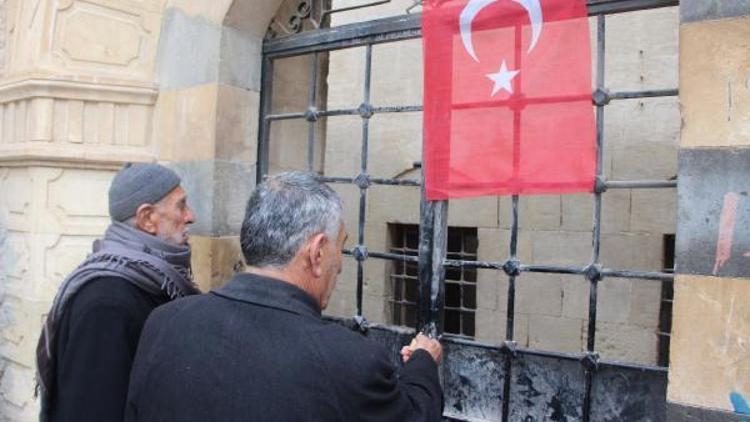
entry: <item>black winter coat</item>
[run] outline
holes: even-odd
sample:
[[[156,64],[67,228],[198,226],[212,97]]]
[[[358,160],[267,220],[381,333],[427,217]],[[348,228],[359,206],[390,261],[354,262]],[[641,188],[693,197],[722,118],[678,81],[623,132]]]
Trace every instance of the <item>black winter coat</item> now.
[[[191,297],[169,303],[153,312],[146,323],[133,367],[125,419],[129,422],[177,421],[181,422],[234,421],[375,421],[380,422],[437,421],[441,420],[442,396],[436,364],[425,350],[417,350],[399,372],[391,363],[382,346],[342,326],[322,320],[317,303],[302,290],[282,281],[250,274],[238,274],[225,286],[206,295]]]
[[[74,296],[61,318],[57,347],[58,362],[55,393],[50,402],[50,422],[115,422],[122,421],[131,367],[143,325],[152,310],[168,300],[166,296],[158,297],[145,292],[122,277],[102,277],[91,281]]]

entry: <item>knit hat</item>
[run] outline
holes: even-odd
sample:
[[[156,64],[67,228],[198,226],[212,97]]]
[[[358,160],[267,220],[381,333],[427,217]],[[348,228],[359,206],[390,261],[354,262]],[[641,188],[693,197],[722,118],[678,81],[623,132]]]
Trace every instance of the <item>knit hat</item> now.
[[[163,198],[180,184],[180,177],[172,170],[158,164],[150,163],[128,163],[115,175],[109,190],[109,212],[112,220],[122,222],[135,215],[139,206],[143,204],[154,204]]]

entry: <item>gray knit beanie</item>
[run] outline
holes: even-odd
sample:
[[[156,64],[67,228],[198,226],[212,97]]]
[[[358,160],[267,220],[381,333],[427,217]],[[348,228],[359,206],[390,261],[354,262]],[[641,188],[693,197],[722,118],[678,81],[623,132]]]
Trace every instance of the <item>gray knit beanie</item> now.
[[[115,175],[109,190],[109,212],[112,220],[122,222],[135,215],[137,208],[143,204],[154,204],[163,198],[180,184],[180,177],[172,170],[158,164],[150,163],[128,163]]]

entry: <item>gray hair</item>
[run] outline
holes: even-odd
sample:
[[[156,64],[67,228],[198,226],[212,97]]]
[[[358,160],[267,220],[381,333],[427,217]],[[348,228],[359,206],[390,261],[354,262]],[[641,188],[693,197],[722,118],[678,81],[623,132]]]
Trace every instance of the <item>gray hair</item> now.
[[[335,241],[341,228],[342,218],[342,204],[338,195],[315,174],[297,171],[283,173],[270,177],[264,182],[258,185],[248,201],[240,237],[242,251],[247,265],[259,267],[271,266],[276,267],[286,266],[305,242],[314,235],[322,233]]]

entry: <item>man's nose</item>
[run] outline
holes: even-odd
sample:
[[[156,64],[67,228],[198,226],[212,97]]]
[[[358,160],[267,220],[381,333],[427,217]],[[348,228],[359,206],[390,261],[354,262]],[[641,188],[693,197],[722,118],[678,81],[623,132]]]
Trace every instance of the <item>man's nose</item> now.
[[[186,224],[191,224],[195,222],[195,216],[191,208],[189,207],[187,207],[185,219]]]

